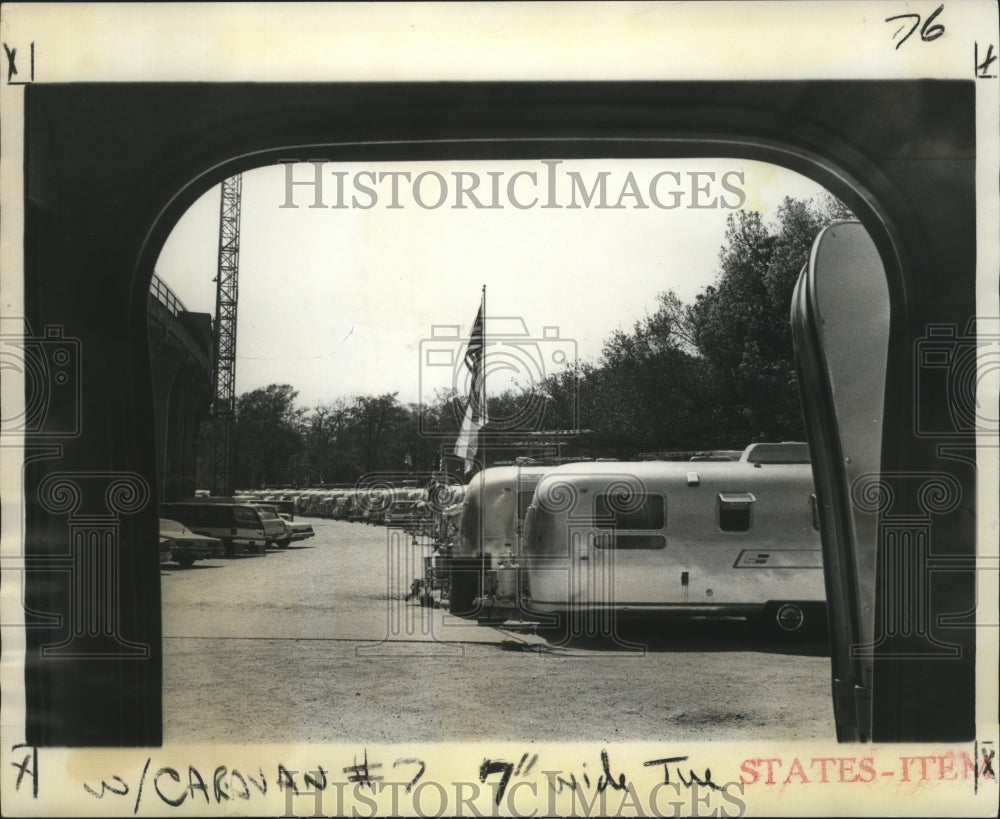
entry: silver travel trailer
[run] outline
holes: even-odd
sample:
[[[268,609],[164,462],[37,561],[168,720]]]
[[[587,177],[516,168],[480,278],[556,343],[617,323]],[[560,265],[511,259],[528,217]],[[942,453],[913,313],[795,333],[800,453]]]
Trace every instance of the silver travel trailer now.
[[[822,629],[826,617],[823,566],[811,469],[805,444],[758,444],[747,449],[739,462],[587,462],[544,468],[526,513],[523,529],[513,549],[496,537],[482,537],[480,553],[467,536],[462,539],[463,552],[470,556],[466,572],[479,568],[481,578],[475,605],[463,608],[481,619],[503,616],[552,620],[577,633],[606,627],[614,617],[676,614],[757,618],[780,633]]]
[[[507,565],[516,561],[521,553],[523,538],[523,521],[539,481],[555,467],[529,464],[485,468],[474,476],[466,488],[462,504],[457,543],[450,560],[450,588],[449,609],[452,614],[479,617],[483,615],[481,600],[489,594],[490,584],[497,577],[491,570],[494,563]],[[510,575],[501,572],[500,579],[506,581]]]
[[[825,595],[820,542],[811,468],[808,463],[789,463],[759,447],[756,460],[751,450],[738,462],[657,462],[572,464],[552,470],[539,485],[526,519],[523,554],[526,591],[520,602],[527,611],[593,621],[610,613],[631,615],[672,613],[693,615],[763,617],[765,623],[790,633],[825,620]]]

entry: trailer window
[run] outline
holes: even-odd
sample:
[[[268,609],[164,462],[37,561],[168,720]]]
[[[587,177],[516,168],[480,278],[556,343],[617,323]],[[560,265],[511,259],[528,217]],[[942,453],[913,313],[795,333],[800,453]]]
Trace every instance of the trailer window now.
[[[756,498],[750,493],[719,493],[718,498],[718,513],[719,527],[722,531],[737,532],[745,532],[750,530],[752,521],[752,508]]]
[[[657,550],[664,549],[666,544],[666,538],[662,535],[619,534],[615,532],[597,534],[594,540],[594,547],[600,549],[631,550]]]
[[[608,494],[599,494],[595,496],[595,506],[594,525],[599,528],[606,528],[622,530],[649,529],[664,529],[665,523],[664,496],[656,494],[638,494],[623,492]]]

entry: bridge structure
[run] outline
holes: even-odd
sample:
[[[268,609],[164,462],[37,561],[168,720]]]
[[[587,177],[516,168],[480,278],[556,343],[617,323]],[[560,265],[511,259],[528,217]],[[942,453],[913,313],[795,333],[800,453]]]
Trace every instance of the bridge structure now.
[[[157,483],[160,503],[195,495],[199,459],[210,446],[209,437],[202,434],[204,422],[208,420],[213,397],[213,336],[212,319],[209,314],[189,311],[164,282],[154,273],[149,287],[147,327],[152,375]]]

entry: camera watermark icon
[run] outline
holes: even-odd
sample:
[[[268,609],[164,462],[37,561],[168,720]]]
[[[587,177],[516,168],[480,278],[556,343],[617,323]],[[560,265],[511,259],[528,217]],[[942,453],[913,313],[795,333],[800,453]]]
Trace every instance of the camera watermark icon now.
[[[955,324],[932,324],[927,326],[925,335],[916,341],[914,421],[916,434],[921,437],[944,438],[974,434],[978,431],[995,433],[1000,431],[1000,414],[995,391],[985,403],[980,400],[984,385],[995,384],[1000,374],[1000,318],[972,318],[962,333]]]
[[[532,335],[522,317],[486,317],[485,323],[482,375],[488,391],[512,390],[516,397],[509,402],[488,401],[488,423],[480,433],[487,437],[496,437],[513,432],[529,432],[543,429],[552,399],[546,387],[547,380],[564,372],[575,372],[577,361],[577,345],[575,340],[561,337],[559,326],[544,326],[540,335]],[[468,341],[459,325],[433,325],[430,338],[421,340],[419,347],[420,363],[419,369],[421,401],[436,388],[449,387],[461,398],[468,398],[478,389],[465,362]],[[578,395],[574,378],[570,390],[561,389],[560,423],[571,428],[579,427]],[[420,434],[429,437],[453,437],[454,433],[430,428],[426,421],[426,413],[420,413]],[[465,410],[464,403],[453,402],[456,425],[461,426]]]
[[[71,438],[80,435],[81,423],[80,343],[78,339],[64,336],[62,327],[48,324],[41,335],[34,335],[25,319],[3,318],[0,322],[0,370],[4,377],[24,377],[24,402],[5,403],[0,420],[0,435],[29,435],[45,438]]]

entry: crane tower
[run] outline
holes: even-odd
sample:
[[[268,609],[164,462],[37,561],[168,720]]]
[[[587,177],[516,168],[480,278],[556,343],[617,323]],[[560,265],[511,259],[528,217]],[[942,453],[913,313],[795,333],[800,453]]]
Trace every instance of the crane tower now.
[[[214,331],[214,400],[212,414],[212,495],[232,495],[232,484],[235,414],[235,368],[237,321],[239,247],[242,176],[238,174],[224,180],[221,187],[219,235],[219,253]]]

